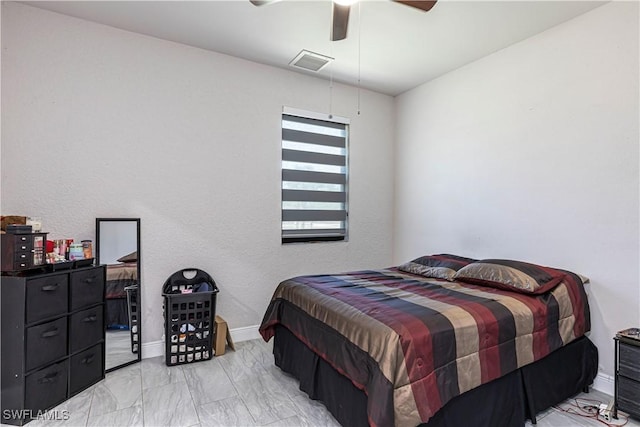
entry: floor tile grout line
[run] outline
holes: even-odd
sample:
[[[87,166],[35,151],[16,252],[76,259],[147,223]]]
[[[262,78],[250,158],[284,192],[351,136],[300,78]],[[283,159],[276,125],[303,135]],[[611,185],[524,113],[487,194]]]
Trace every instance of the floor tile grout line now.
[[[227,377],[230,381],[235,390],[237,395],[249,414],[253,421],[255,426],[259,425],[257,420],[253,414],[250,410],[245,400],[240,392],[238,388],[235,380],[231,378],[224,367],[224,364],[220,363],[220,365],[223,371]]]
[[[253,421],[254,425],[258,426],[259,425],[257,420],[247,405],[247,404],[242,396],[243,395],[238,394],[238,396],[245,409],[247,410],[247,412]],[[237,388],[235,386],[235,382],[231,384],[236,388],[236,392],[238,392]]]
[[[242,395],[239,391],[235,380],[231,379],[231,382],[239,396],[243,404],[247,410],[254,421],[255,425],[265,425],[263,424],[259,424],[258,421],[249,409],[248,405]],[[251,357],[256,362],[262,367],[264,371],[263,375],[272,375],[265,367],[261,360],[257,359],[253,353],[247,349]],[[284,394],[291,403],[296,410],[296,414],[293,416],[303,416],[300,409],[286,391]],[[268,424],[272,424],[284,420],[284,419],[279,418]],[[221,363],[221,365],[226,374],[226,371],[224,368],[224,364]],[[262,392],[261,394],[266,394],[269,392]],[[291,418],[290,416],[286,418]]]
[[[218,399],[199,405],[196,404],[191,387],[187,380],[187,386],[189,390],[193,403],[197,413],[198,419],[200,424],[202,424],[202,420],[200,419],[200,415],[197,408],[213,403],[218,402],[235,397],[239,397],[242,403],[249,414],[256,424],[255,420],[244,401],[240,396],[240,394],[234,382],[222,363],[218,359],[216,362],[219,366],[225,376],[234,389],[235,393],[235,396],[224,397],[220,399]],[[210,362],[214,363],[215,358],[203,362]],[[186,374],[185,379],[186,381]]]
[[[309,421],[305,415],[303,410],[302,409],[295,401],[287,389],[284,394],[291,402],[296,411],[296,415],[295,415],[308,422]],[[298,380],[296,380],[298,386],[298,390],[301,391],[299,388],[300,384]],[[273,375],[271,372],[267,371],[267,375]],[[265,369],[266,372],[266,367],[260,362],[263,366]],[[274,362],[274,366],[276,366],[275,363],[275,359]],[[293,416],[291,417],[286,417],[288,418],[292,418]],[[283,419],[279,420],[282,421]]]
[[[86,427],[89,425],[89,421],[91,410],[93,406],[93,402],[95,395],[95,393],[96,385],[92,385],[91,392],[91,397],[89,406],[89,410],[87,413],[85,420],[84,426]],[[106,375],[105,373],[105,377],[106,379]]]
[[[202,421],[200,418],[200,414],[198,408],[203,405],[196,405],[196,402],[193,396],[193,393],[190,385],[188,380],[187,382],[187,376],[185,373],[183,366],[179,366],[185,379],[186,384],[191,400],[193,406],[195,411],[199,426],[200,425],[202,425]],[[206,361],[201,361],[204,362]]]
[[[184,371],[182,370],[182,366],[178,365],[174,365],[170,366],[166,366],[171,370],[175,368],[179,368],[183,375],[182,378],[184,379],[175,381],[170,380],[169,382],[165,384],[155,385],[147,387],[144,387],[144,381],[143,384],[143,391],[146,390],[153,388],[165,386],[172,384],[178,384],[176,383],[186,382],[186,378],[184,376]]]
[[[145,400],[144,396],[143,379],[142,365],[142,361],[141,360],[137,363],[140,363],[139,370],[140,368],[140,400],[141,404],[140,408],[142,420],[142,426],[145,427],[145,415],[144,406]]]

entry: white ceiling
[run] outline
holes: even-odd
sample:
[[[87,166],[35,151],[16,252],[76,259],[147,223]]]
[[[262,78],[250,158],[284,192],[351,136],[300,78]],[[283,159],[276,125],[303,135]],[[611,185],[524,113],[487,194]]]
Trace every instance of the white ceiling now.
[[[440,0],[430,12],[425,12],[400,4],[382,0],[362,2],[352,6],[347,40],[330,42],[331,1],[287,0],[259,7],[254,6],[247,0],[227,1],[43,1],[25,2],[31,5],[123,29],[292,70],[288,63],[303,49],[334,57],[335,61],[316,74],[357,86],[359,74],[361,87],[392,95],[396,95],[466,64],[584,13],[605,3],[594,1],[479,1]]]

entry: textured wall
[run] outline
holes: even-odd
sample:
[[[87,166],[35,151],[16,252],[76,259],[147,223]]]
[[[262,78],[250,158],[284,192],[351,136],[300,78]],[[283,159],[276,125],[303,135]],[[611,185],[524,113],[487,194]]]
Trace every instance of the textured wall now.
[[[350,242],[308,244],[283,246],[280,241],[280,115],[283,106],[327,113],[329,102],[329,83],[323,80],[60,15],[19,4],[2,3],[2,214],[40,215],[51,237],[94,238],[94,217],[141,217],[144,343],[159,340],[163,332],[161,285],[170,274],[183,267],[196,267],[209,271],[219,284],[218,312],[235,328],[259,324],[277,282],[294,275],[389,266],[391,261],[393,170],[393,98],[363,90],[361,116],[356,116],[357,89],[334,84],[333,114],[351,118],[350,165]]]
[[[464,67],[402,95],[397,101],[396,205],[394,259],[399,262],[422,254],[445,251],[473,257],[518,259],[572,270],[590,277],[592,338],[600,350],[600,369],[609,375],[613,373],[613,335],[620,329],[640,324],[639,169],[638,4],[634,2],[613,2]]]

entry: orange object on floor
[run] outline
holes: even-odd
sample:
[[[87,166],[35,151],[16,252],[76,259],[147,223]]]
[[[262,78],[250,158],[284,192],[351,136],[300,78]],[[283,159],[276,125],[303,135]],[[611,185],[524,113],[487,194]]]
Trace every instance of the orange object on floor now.
[[[230,348],[235,351],[235,347],[228,328],[227,322],[220,316],[216,315],[215,318],[215,327],[214,334],[215,356],[219,356],[224,354],[226,350],[226,345],[229,345]]]

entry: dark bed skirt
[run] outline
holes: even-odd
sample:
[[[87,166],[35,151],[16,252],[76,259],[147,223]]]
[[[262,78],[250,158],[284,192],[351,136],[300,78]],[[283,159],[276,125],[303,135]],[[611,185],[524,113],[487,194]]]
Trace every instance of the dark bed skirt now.
[[[107,329],[129,329],[129,323],[127,301],[126,297],[124,298],[106,299],[106,316],[105,321]]]
[[[507,427],[523,426],[526,419],[536,420],[534,415],[578,393],[592,383],[597,373],[598,361],[597,349],[588,338],[582,337],[551,354],[543,359],[465,393],[451,400],[426,423],[421,425],[426,427],[495,426]],[[275,363],[283,370],[300,380],[300,389],[308,394],[311,399],[322,401],[341,425],[351,427],[369,425],[366,411],[368,398],[363,391],[354,386],[352,382],[332,368],[326,361],[318,356],[299,340],[285,327],[278,325],[276,329],[274,348]]]

